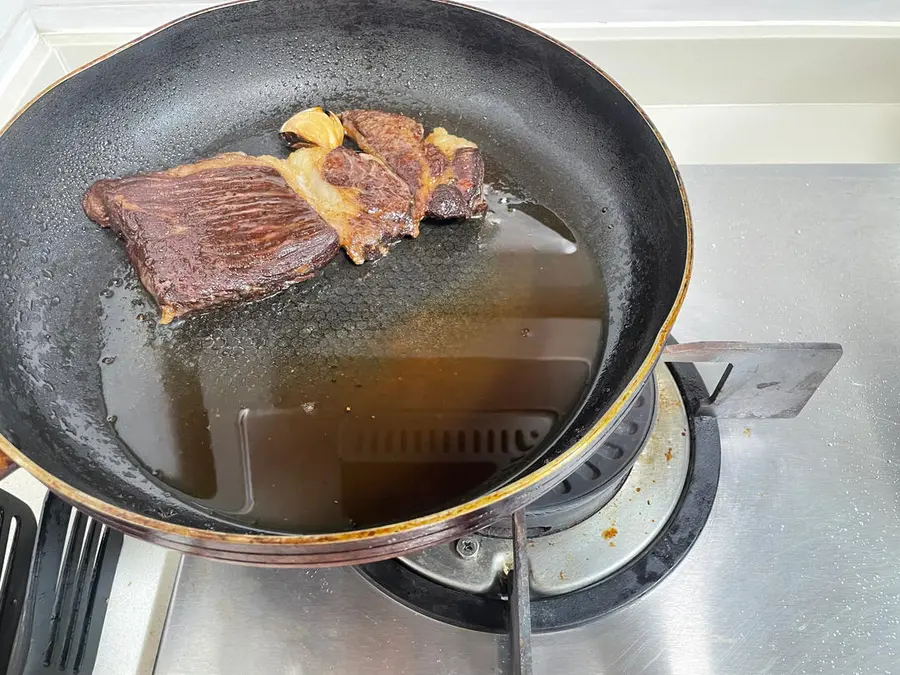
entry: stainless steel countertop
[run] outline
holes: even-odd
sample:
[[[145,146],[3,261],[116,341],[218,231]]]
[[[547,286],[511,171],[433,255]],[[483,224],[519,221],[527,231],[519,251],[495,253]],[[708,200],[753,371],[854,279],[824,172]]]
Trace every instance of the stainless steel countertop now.
[[[845,356],[800,418],[790,421],[722,422],[723,460],[718,496],[708,525],[688,557],[661,585],[634,603],[594,623],[572,631],[535,637],[535,673],[631,673],[684,675],[762,673],[888,673],[898,669],[897,639],[900,620],[900,525],[898,521],[900,404],[900,166],[689,166],[683,171],[695,218],[696,262],[691,289],[675,333],[679,340],[829,340],[843,343]],[[159,674],[349,673],[476,674],[506,672],[504,639],[454,628],[418,615],[388,599],[351,569],[304,571],[256,570],[185,558],[155,672]]]

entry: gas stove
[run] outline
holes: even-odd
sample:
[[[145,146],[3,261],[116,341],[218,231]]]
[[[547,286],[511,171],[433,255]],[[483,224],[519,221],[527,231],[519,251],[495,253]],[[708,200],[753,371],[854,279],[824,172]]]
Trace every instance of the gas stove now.
[[[846,355],[800,416],[793,420],[720,420],[695,414],[703,393],[698,372],[682,364],[662,365],[616,433],[574,476],[527,511],[518,536],[505,524],[408,557],[358,568],[279,570],[233,566],[176,554],[126,538],[115,572],[93,672],[172,675],[252,673],[510,673],[523,661],[520,646],[530,647],[534,673],[628,673],[889,672],[895,665],[900,578],[893,567],[898,537],[896,442],[897,309],[896,260],[871,249],[900,250],[895,224],[900,175],[895,167],[686,167],[684,174],[694,209],[698,244],[693,285],[675,332],[682,339],[739,335],[754,340],[796,340],[812,336],[841,341]],[[522,587],[516,587],[516,557],[524,551],[530,564],[530,640],[509,640],[520,623]],[[630,452],[640,452],[633,468],[612,490],[596,491],[596,473],[611,472]],[[21,496],[39,493],[22,473],[4,485]],[[721,373],[703,372],[714,388]]]
[[[900,606],[900,579],[893,569],[892,543],[897,535],[896,409],[891,373],[897,366],[895,342],[880,338],[891,333],[897,294],[887,292],[894,264],[848,265],[849,261],[870,259],[872,235],[890,246],[899,245],[891,216],[900,173],[889,167],[687,167],[684,174],[695,212],[698,244],[695,279],[676,332],[681,339],[717,336],[794,340],[812,335],[842,341],[846,356],[798,419],[779,421],[691,419],[675,384],[695,381],[665,367],[658,369],[655,420],[633,471],[606,505],[577,523],[530,539],[534,672],[754,673],[759,672],[889,672],[895,662],[896,616]],[[237,567],[189,557],[181,560],[155,662],[155,673],[508,673],[518,661],[508,639],[511,586],[502,582],[512,554],[509,532],[488,532],[413,556],[360,569],[272,570]],[[848,293],[860,276],[867,278],[866,292]],[[587,467],[573,478],[590,483]],[[533,507],[531,516],[540,527],[541,509]]]
[[[687,408],[675,378],[666,366],[661,366],[617,428],[591,458],[549,494],[525,509],[526,552],[532,629],[541,632],[560,630],[594,620],[651,588],[683,557],[703,527],[714,499],[719,469],[719,449],[715,421],[694,419]],[[359,571],[388,595],[420,613],[465,628],[501,633],[512,629],[510,596],[523,560],[516,560],[514,532],[500,523],[467,537],[402,558],[364,566]],[[591,489],[608,470],[637,453],[635,465],[609,489]],[[680,367],[680,375],[696,386],[696,372]]]
[[[681,339],[740,336],[755,340],[796,340],[812,336],[841,341],[846,355],[800,416],[793,420],[724,420],[692,415],[702,395],[699,373],[690,366],[662,364],[621,427],[586,465],[524,515],[530,573],[531,651],[534,673],[629,673],[890,672],[896,661],[896,616],[900,615],[900,578],[894,569],[898,524],[896,372],[898,368],[896,260],[873,253],[872,240],[884,251],[900,249],[895,223],[900,174],[895,167],[685,167],[684,174],[694,209],[697,238],[695,279],[675,332]],[[506,525],[407,557],[361,568],[278,570],[234,566],[176,554],[126,537],[116,569],[93,671],[98,674],[409,673],[512,673],[522,654],[510,648],[515,598],[515,537]],[[595,472],[606,473],[637,447],[635,467],[612,491],[596,492]],[[39,503],[40,490],[20,471],[3,487]],[[702,371],[712,389],[722,373]]]

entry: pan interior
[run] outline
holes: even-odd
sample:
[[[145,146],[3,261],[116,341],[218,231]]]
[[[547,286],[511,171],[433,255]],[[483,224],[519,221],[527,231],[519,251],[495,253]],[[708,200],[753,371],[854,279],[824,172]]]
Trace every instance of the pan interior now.
[[[76,488],[125,509],[174,523],[221,530],[329,531],[401,520],[465,499],[517,462],[556,457],[598,419],[637,371],[672,306],[684,271],[686,248],[684,213],[670,165],[648,126],[618,90],[583,62],[522,28],[459,7],[417,2],[319,3],[269,0],[217,9],[175,25],[59,85],[26,111],[0,139],[0,189],[7,197],[0,212],[0,260],[6,276],[0,292],[0,328],[9,338],[0,345],[0,420],[5,435],[42,467]],[[268,300],[163,327],[125,260],[120,242],[85,219],[80,198],[93,180],[176,165],[226,150],[281,153],[274,130],[293,110],[318,103],[334,111],[364,105],[403,112],[476,141],[488,157],[493,214],[484,223],[462,222],[426,226],[419,240],[400,242],[383,262],[357,267],[339,257],[316,279]]]
[[[219,515],[270,530],[324,532],[389,523],[435,511],[475,491],[497,475],[536,454],[582,398],[594,372],[605,325],[605,296],[594,259],[568,228],[547,209],[495,187],[487,191],[491,209],[486,219],[426,226],[418,239],[396,245],[388,258],[357,268],[342,255],[318,278],[251,306],[219,311],[171,326],[159,326],[135,275],[128,269],[101,294],[103,345],[100,367],[108,418],[141,466],[166,485]]]

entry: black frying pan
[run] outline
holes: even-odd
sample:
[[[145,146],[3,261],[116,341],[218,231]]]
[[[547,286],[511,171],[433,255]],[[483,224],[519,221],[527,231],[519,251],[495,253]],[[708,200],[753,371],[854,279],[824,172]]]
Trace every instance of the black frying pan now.
[[[339,564],[385,558],[451,538],[507,515],[561,481],[602,439],[653,368],[683,297],[691,268],[691,230],[687,204],[673,159],[641,109],[600,70],[563,46],[526,27],[485,12],[443,2],[379,0],[320,3],[309,0],[257,0],[200,12],[152,33],[54,85],[19,114],[0,137],[0,263],[0,424],[3,452],[65,498],[119,529],[183,550],[231,560],[277,565]],[[489,267],[475,227],[432,227],[414,242],[401,242],[373,273],[338,260],[325,271],[325,287],[299,286],[273,299],[193,319],[171,329],[137,317],[142,292],[130,277],[121,243],[86,220],[79,203],[87,187],[96,179],[170,167],[224,150],[282,153],[275,131],[289,114],[310,104],[334,110],[368,106],[406,113],[474,140],[483,148],[492,175],[518,187],[573,228],[580,250],[589,252],[601,273],[608,302],[607,330],[593,378],[578,408],[531,457],[494,476],[477,491],[435,513],[332,534],[279,534],[224,517],[187,498],[136,464],[108,417],[101,373],[111,345],[127,350],[136,388],[152,365],[145,354],[169,354],[163,367],[178,372],[200,368],[213,351],[236,367],[262,353],[274,364],[304,363],[314,377],[353,330],[357,346],[403,325],[404,317],[449,288],[466,289]],[[172,393],[173,405],[190,406],[204,393],[186,388]],[[114,326],[110,322],[110,302],[135,302]],[[363,314],[379,321],[357,322]]]

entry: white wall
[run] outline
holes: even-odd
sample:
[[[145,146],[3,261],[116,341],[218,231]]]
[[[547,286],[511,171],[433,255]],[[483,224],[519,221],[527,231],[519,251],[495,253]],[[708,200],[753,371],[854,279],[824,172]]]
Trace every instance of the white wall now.
[[[0,91],[4,90],[12,74],[19,69],[22,60],[38,38],[26,7],[26,0],[0,0]]]
[[[785,162],[900,162],[900,83],[894,66],[900,62],[900,0],[872,0],[852,3],[841,0],[634,0],[630,3],[599,3],[588,0],[468,0],[473,4],[528,20],[575,48],[610,73],[642,104],[662,132],[680,163]],[[0,125],[34,95],[62,75],[141,34],[182,15],[213,4],[212,0],[0,0]],[[895,15],[896,23],[872,22]]]
[[[10,28],[25,10],[25,5],[24,0],[0,0],[0,40],[3,40]]]
[[[691,21],[900,21],[900,2],[892,0],[633,0],[626,2],[616,0],[467,0],[472,4],[531,23],[548,24],[571,23],[613,23]],[[102,27],[112,31],[119,31],[145,28],[150,20],[157,26],[181,15],[218,3],[210,0],[0,0],[0,7],[6,3],[27,3],[37,27],[42,31],[70,30],[77,25],[89,26],[95,31]]]

